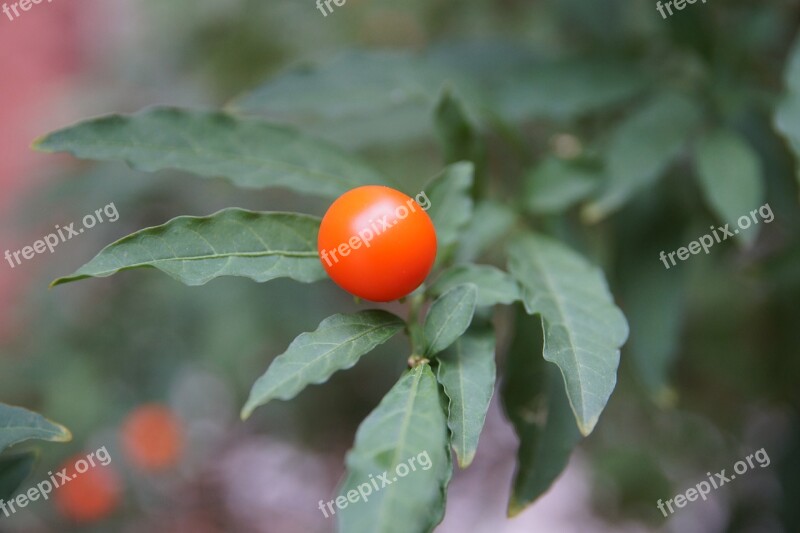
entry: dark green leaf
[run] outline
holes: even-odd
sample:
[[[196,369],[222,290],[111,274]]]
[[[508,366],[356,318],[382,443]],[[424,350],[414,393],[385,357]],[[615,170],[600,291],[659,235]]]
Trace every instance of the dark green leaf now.
[[[363,51],[347,51],[319,64],[305,64],[293,67],[253,91],[237,99],[231,106],[235,109],[246,112],[263,114],[275,117],[314,117],[337,118],[381,112],[385,109],[411,102],[432,104],[444,78],[441,72],[422,58],[405,52]]]
[[[437,234],[437,239],[440,251],[455,243],[458,238],[460,230],[467,224],[472,214],[473,202],[470,196],[470,190],[473,183],[474,167],[472,163],[463,162],[451,165],[441,174],[435,178],[425,187],[425,191],[430,200],[431,208],[427,211],[434,223]]]
[[[469,95],[469,102],[476,102],[478,97],[465,78],[446,66],[430,62],[427,58],[406,52],[357,50],[345,52],[320,63],[299,65],[291,68],[235,101],[231,106],[237,110],[291,123],[313,135],[347,147],[359,147],[385,143],[395,144],[431,135],[430,115],[436,104],[436,97],[445,83],[457,89],[460,96]]]
[[[800,160],[800,38],[797,38],[791,52],[785,74],[787,92],[776,111],[775,122],[777,129],[786,137],[798,160]],[[800,181],[800,172],[796,176]]]
[[[470,262],[476,260],[490,247],[496,244],[510,229],[516,219],[516,213],[506,205],[492,201],[482,201],[477,204],[472,216],[462,231],[462,235],[458,243],[458,248],[456,254],[456,260],[463,262]]]
[[[518,121],[538,117],[554,118],[563,120],[579,116],[628,99],[637,94],[644,86],[643,79],[637,69],[631,66],[598,59],[586,60],[578,60],[539,65],[535,68],[517,71],[516,75],[510,76],[500,90],[496,91],[495,98],[503,116],[509,120]]]
[[[494,355],[495,351],[495,339],[493,329],[489,327],[471,328],[450,347],[438,356],[437,379],[442,386],[449,400],[448,425],[451,431],[451,443],[456,453],[460,467],[465,468],[471,464],[477,449],[479,439],[494,390],[496,371]]]
[[[469,283],[454,287],[446,292],[436,300],[432,304],[425,319],[423,330],[425,349],[423,354],[427,357],[435,355],[448,347],[466,331],[472,320],[476,306],[478,294],[478,288],[473,284]]]
[[[351,368],[361,357],[389,339],[402,329],[406,322],[389,312],[378,310],[367,310],[350,315],[338,314],[325,318],[314,332],[302,333],[290,345],[286,351],[274,360],[265,374],[257,380],[252,389],[248,400],[242,411],[242,418],[248,418],[255,408],[275,399],[289,400],[310,384],[319,384],[328,380],[335,371]]]
[[[541,357],[543,340],[541,324],[539,318],[526,316],[519,312],[513,342],[509,351],[505,379],[501,392],[504,406],[513,424],[520,441],[517,457],[517,465],[508,508],[509,517],[517,515],[540,496],[545,493],[567,465],[571,453],[581,437],[573,419],[569,403],[563,387],[563,380],[557,367],[546,362]]]
[[[23,408],[4,404],[0,404],[0,451],[20,442],[32,439],[57,442],[66,442],[71,440],[72,436],[68,429],[43,417],[39,414],[29,411]]]
[[[282,187],[305,193],[335,197],[357,186],[385,182],[382,177],[359,160],[336,147],[286,128],[257,120],[240,118],[219,112],[192,111],[175,108],[154,108],[131,115],[113,115],[91,120],[52,133],[34,143],[37,149],[49,152],[66,152],[83,159],[124,161],[137,170],[150,171],[177,169],[208,177],[226,177],[239,187],[253,188]]]
[[[546,492],[567,466],[571,453],[582,437],[574,423],[569,403],[562,385],[563,381],[557,366],[546,365],[546,395],[530,405],[526,420],[517,426],[517,431],[520,436],[520,444],[512,491],[508,507],[508,515],[512,517],[520,513],[531,503]]]
[[[9,500],[16,492],[23,482],[27,479],[34,467],[37,457],[36,453],[32,452],[26,452],[28,453],[12,454],[0,456],[0,502]]]
[[[530,234],[521,237],[511,244],[509,251],[509,270],[522,287],[523,299],[527,312],[541,314],[544,330],[544,358],[557,364],[563,373],[568,397],[581,432],[586,436],[592,431],[616,384],[616,372],[619,362],[620,348],[628,337],[628,324],[623,314],[615,305],[602,272],[588,263],[583,257],[557,242],[545,237]]]
[[[352,496],[344,510],[334,507],[339,517],[340,531],[351,533],[391,533],[430,532],[443,519],[445,502],[444,494],[452,472],[452,462],[448,444],[447,422],[437,383],[429,365],[421,364],[406,373],[360,426],[356,435],[354,448],[347,455],[347,477],[339,491],[339,498]],[[387,486],[378,478],[386,473]],[[366,503],[360,496],[359,490],[367,495]],[[398,472],[398,464],[406,466]]]
[[[612,213],[624,204],[635,194],[655,182],[664,172],[670,163],[679,155],[700,122],[701,114],[699,107],[693,100],[675,93],[665,93],[659,95],[628,117],[613,134],[608,150],[605,187],[599,198],[587,206],[584,212],[585,217],[591,221],[599,220]]]
[[[477,306],[491,306],[497,304],[510,304],[520,299],[520,292],[518,284],[509,274],[493,266],[487,265],[466,264],[455,266],[444,272],[428,290],[433,296],[439,296],[448,290],[460,284],[471,283],[477,286],[478,290]]]
[[[163,225],[141,230],[107,246],[95,258],[71,275],[54,281],[53,286],[90,277],[106,277],[124,270],[147,267],[155,268],[188,285],[201,285],[219,276],[244,276],[259,282],[263,282],[280,277],[289,277],[300,282],[313,282],[324,278],[325,274],[318,257],[316,242],[320,221],[317,217],[295,213],[255,212],[231,208],[206,217],[177,217]]]
[[[686,270],[682,269],[665,274],[665,270],[661,262],[653,260],[651,265],[638,263],[635,270],[626,274],[626,289],[622,294],[622,299],[625,303],[625,309],[631,325],[631,335],[628,353],[636,373],[651,397],[662,404],[669,398],[668,377],[673,360],[678,352],[682,319],[685,309],[685,296]],[[655,254],[649,257],[656,258]]]
[[[447,89],[443,94],[435,110],[435,122],[443,148],[446,163],[449,164],[461,161],[472,161],[478,168],[482,167],[484,159],[484,149],[476,126],[470,117],[468,117],[462,103]]]

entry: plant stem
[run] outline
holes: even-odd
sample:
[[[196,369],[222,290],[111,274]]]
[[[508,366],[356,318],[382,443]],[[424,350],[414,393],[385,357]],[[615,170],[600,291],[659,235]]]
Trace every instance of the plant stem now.
[[[408,330],[412,353],[412,357],[421,354],[422,348],[422,329],[419,320],[419,314],[421,307],[425,300],[425,293],[422,291],[410,297],[409,306],[409,310],[407,322]]]

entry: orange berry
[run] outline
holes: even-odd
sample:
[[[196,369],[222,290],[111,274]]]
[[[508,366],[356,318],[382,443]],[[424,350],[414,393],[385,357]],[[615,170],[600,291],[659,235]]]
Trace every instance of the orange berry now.
[[[370,185],[349,190],[333,202],[322,219],[318,239],[318,250],[323,267],[335,283],[353,295],[376,302],[388,302],[405,296],[421,285],[433,266],[437,251],[436,232],[431,218],[415,200],[401,192],[384,186]]]
[[[88,466],[85,455],[73,457],[62,465],[59,471],[66,468],[67,474],[71,479],[69,482],[57,481],[64,484],[58,486],[53,493],[56,506],[63,516],[77,523],[85,523],[96,522],[109,516],[120,504],[122,490],[119,475],[110,465],[104,465]],[[75,464],[80,461],[89,468],[80,474],[75,468]]]
[[[146,471],[159,471],[174,466],[180,459],[183,449],[183,428],[180,420],[168,407],[156,404],[141,406],[133,411],[124,422],[121,431],[122,449],[130,463]]]

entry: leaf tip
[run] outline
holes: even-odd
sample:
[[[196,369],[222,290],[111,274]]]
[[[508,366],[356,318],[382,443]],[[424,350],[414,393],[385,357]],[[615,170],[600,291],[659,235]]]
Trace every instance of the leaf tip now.
[[[507,518],[513,518],[520,514],[526,507],[526,504],[520,502],[512,495],[507,508]]]
[[[474,460],[475,454],[474,452],[466,452],[468,453],[458,454],[457,452],[457,461],[460,469],[464,469],[468,468]]]
[[[587,204],[580,210],[580,217],[585,224],[593,225],[599,222],[604,218],[606,214],[598,201]]]
[[[254,410],[255,406],[251,405],[251,403],[249,402],[245,404],[240,413],[240,420],[245,421],[250,418]]]
[[[34,139],[31,143],[30,148],[35,151],[44,152],[50,152],[51,150],[45,146],[45,144],[49,137],[49,135],[43,135]]]
[[[587,437],[591,434],[595,427],[599,417],[594,417],[588,420],[577,420],[577,425],[580,432],[583,437]]]
[[[54,442],[69,442],[73,440],[73,435],[70,430],[66,427],[62,425],[57,423],[52,424],[57,427],[61,432],[60,434],[55,436],[52,440]]]

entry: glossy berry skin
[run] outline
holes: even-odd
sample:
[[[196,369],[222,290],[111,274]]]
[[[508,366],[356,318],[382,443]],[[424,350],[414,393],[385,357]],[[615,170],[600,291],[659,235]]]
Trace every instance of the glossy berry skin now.
[[[430,217],[414,199],[399,191],[383,186],[371,185],[352,189],[338,198],[330,207],[323,218],[319,232],[318,247],[321,262],[327,273],[340,287],[354,295],[370,301],[387,302],[403,297],[421,285],[431,270],[436,256],[437,244],[435,229]]]

